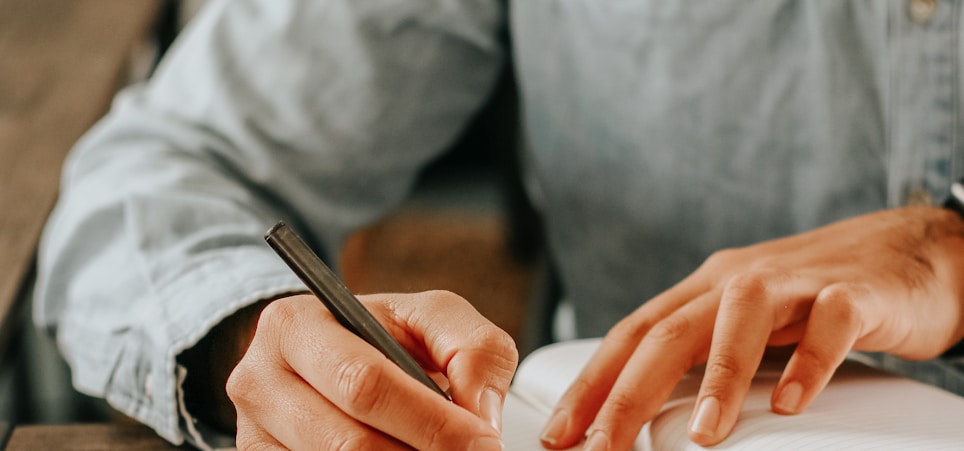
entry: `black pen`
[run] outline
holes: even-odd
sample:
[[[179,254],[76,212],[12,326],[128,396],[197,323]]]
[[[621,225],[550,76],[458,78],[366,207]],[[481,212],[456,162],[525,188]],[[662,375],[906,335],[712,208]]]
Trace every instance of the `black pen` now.
[[[419,365],[348,289],[344,284],[295,232],[284,221],[280,221],[265,234],[265,240],[270,245],[312,292],[329,310],[342,325],[375,347],[412,377],[449,400],[452,398],[436,384],[422,369]]]

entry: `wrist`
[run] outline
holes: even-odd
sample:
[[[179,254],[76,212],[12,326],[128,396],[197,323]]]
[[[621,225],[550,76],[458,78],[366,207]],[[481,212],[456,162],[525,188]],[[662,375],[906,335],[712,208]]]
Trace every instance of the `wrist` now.
[[[952,184],[948,195],[942,205],[945,208],[955,212],[964,220],[964,178]]]
[[[178,363],[186,368],[187,374],[183,384],[186,408],[198,421],[233,434],[236,427],[236,412],[225,390],[226,382],[230,373],[244,355],[253,338],[261,311],[275,298],[271,298],[252,304],[223,319],[192,347],[182,352],[177,358]]]
[[[948,195],[942,205],[943,207],[956,213],[961,220],[964,220],[964,179],[960,179],[952,184]],[[959,357],[964,356],[964,340],[961,340],[944,352],[943,357]]]

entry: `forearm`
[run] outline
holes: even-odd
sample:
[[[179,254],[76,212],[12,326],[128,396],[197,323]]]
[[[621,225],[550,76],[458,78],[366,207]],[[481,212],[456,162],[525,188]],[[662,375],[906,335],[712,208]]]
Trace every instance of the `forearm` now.
[[[38,265],[36,323],[56,333],[80,391],[105,398],[116,408],[150,425],[171,442],[180,443],[185,423],[176,401],[176,358],[203,338],[210,329],[249,304],[304,287],[263,242],[263,233],[280,218],[304,225],[305,237],[333,256],[349,233],[384,214],[403,198],[422,165],[447,148],[489,93],[504,56],[497,32],[503,18],[499,1],[460,2],[440,9],[429,2],[382,3],[370,8],[348,0],[211,1],[165,60],[148,85],[124,92],[108,116],[76,146],[66,166],[62,196],[45,232]]]
[[[177,189],[156,187],[171,196],[172,202],[161,202],[161,197],[121,195],[111,198],[106,191],[125,191],[118,178],[98,184],[88,181],[73,187],[50,222],[39,258],[36,314],[39,322],[56,333],[61,348],[71,366],[75,384],[83,393],[106,398],[113,407],[155,428],[165,438],[179,444],[181,437],[174,357],[191,346],[218,322],[249,304],[277,294],[302,289],[302,285],[266,247],[261,239],[266,221],[257,216],[233,215],[212,206],[231,204],[223,199],[200,200],[169,211],[162,207],[176,205]],[[102,207],[76,199],[97,198]]]

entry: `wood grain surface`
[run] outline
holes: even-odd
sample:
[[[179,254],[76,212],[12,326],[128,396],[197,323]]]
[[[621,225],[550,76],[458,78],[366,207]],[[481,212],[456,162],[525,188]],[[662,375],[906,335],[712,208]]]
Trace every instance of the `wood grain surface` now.
[[[0,0],[0,352],[4,350],[13,321],[17,318],[18,300],[31,271],[36,247],[43,225],[57,197],[61,167],[66,154],[81,134],[105,113],[114,94],[127,78],[127,63],[134,47],[150,29],[160,2],[156,0]]]
[[[12,433],[5,449],[9,451],[57,450],[66,451],[123,450],[152,451],[167,451],[181,449],[193,449],[186,446],[176,447],[160,438],[148,427],[136,424],[74,424],[70,425],[23,425],[16,427]]]

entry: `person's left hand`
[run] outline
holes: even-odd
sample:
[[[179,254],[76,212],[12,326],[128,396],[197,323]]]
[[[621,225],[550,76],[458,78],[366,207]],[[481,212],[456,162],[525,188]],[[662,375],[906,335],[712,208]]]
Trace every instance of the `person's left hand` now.
[[[690,426],[690,438],[700,445],[713,445],[723,440],[734,427],[753,376],[767,346],[797,345],[772,395],[771,408],[778,413],[798,414],[817,396],[850,350],[880,351],[915,360],[936,357],[964,337],[964,222],[955,213],[932,207],[907,207],[864,215],[795,236],[715,253],[693,274],[640,307],[611,330],[592,359],[561,400],[543,432],[543,445],[556,449],[571,446],[587,435],[587,450],[629,449],[643,424],[655,416],[685,372],[697,364],[708,363]]]

